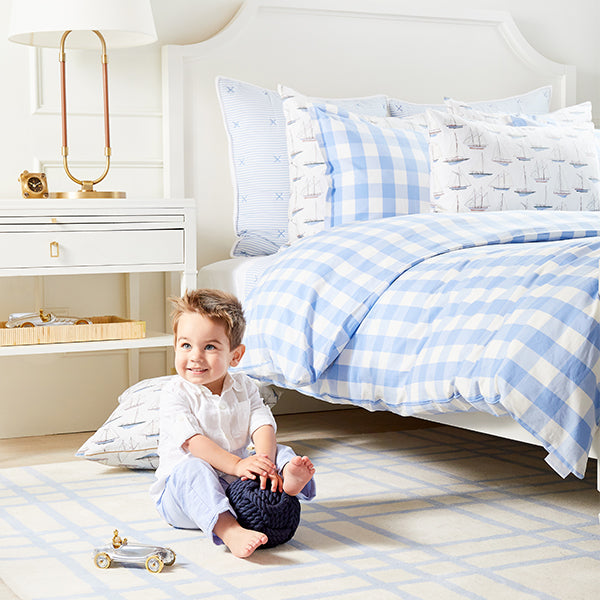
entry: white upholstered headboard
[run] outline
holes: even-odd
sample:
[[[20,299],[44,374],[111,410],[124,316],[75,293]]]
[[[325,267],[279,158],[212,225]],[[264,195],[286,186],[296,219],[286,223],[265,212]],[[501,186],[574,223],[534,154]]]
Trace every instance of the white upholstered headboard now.
[[[186,46],[165,46],[163,51],[165,196],[174,198],[191,197],[197,200],[199,266],[228,257],[233,239],[233,195],[229,167],[228,144],[215,89],[215,76],[222,75],[273,89],[281,82],[309,95],[335,97],[382,94],[415,102],[440,103],[445,95],[468,101],[498,98],[522,93],[549,83],[553,86],[552,108],[558,108],[575,102],[575,73],[573,67],[552,62],[539,54],[522,36],[509,14],[501,12],[425,12],[412,2],[392,0],[248,0],[228,25],[208,41]]]

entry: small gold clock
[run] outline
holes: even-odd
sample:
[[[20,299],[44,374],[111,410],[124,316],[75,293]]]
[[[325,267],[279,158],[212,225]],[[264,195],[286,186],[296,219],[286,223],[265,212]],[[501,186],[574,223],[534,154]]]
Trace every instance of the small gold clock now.
[[[26,170],[20,174],[19,179],[21,186],[21,190],[23,198],[48,198],[49,196],[46,175],[43,173],[31,173]]]

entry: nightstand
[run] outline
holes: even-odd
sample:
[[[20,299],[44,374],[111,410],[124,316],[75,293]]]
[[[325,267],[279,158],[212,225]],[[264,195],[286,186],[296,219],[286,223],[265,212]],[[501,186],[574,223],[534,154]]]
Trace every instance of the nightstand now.
[[[0,277],[121,273],[128,274],[128,314],[123,316],[132,319],[144,319],[139,313],[139,293],[136,275],[143,272],[159,272],[179,274],[179,287],[171,281],[170,286],[175,293],[196,287],[196,229],[195,206],[193,200],[52,200],[0,200]],[[171,332],[147,333],[145,338],[135,339],[0,347],[0,356],[79,352],[172,346]],[[136,381],[137,359],[132,359],[130,367],[130,380]]]

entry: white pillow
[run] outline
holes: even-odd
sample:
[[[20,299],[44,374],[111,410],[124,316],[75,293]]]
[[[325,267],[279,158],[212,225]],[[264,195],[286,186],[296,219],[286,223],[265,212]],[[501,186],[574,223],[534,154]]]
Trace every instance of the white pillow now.
[[[452,113],[468,119],[485,121],[489,123],[497,123],[515,126],[536,125],[567,125],[576,128],[593,128],[592,113],[592,104],[588,101],[573,106],[565,107],[549,113],[539,114],[505,113],[487,113],[462,102],[451,99],[446,99],[445,104],[448,110]]]
[[[442,111],[445,109],[444,104],[426,104],[414,103],[399,99],[392,98],[388,98],[388,107],[389,115],[394,117],[403,118],[425,113],[429,109]]]
[[[522,113],[531,114],[547,113],[549,110],[552,91],[552,86],[544,86],[526,93],[505,98],[487,101],[476,101],[462,104],[484,112]],[[442,111],[446,109],[443,104],[418,104],[388,97],[388,108],[391,116],[404,117],[424,112],[429,109]]]
[[[588,210],[599,193],[600,171],[593,130],[587,129],[581,130],[566,126],[546,125],[515,127],[503,124],[469,120],[454,114],[428,110],[427,115],[430,130],[431,184],[431,201],[435,212],[460,212],[464,211],[541,209],[564,210]]]
[[[75,455],[110,466],[123,466],[132,469],[156,469],[158,465],[159,416],[160,396],[163,387],[176,376],[164,376],[156,378],[144,380],[127,389],[118,399],[119,405],[101,427],[80,448]]]
[[[234,188],[234,225],[236,240],[231,251],[232,256],[256,256],[274,254],[279,248],[287,244],[289,185],[285,124],[281,98],[277,92],[231,78],[218,77],[216,82],[218,95],[229,142],[231,169]],[[387,112],[386,95],[341,99],[332,101],[356,112],[385,116]]]

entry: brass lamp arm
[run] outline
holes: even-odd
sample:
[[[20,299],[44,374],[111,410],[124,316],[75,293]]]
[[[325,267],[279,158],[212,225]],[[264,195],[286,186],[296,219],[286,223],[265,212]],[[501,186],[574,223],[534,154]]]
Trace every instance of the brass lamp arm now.
[[[108,173],[110,166],[110,158],[111,154],[110,141],[109,115],[108,98],[108,77],[107,68],[108,62],[105,39],[99,31],[93,30],[100,40],[102,51],[103,97],[105,145],[104,152],[106,158],[105,169],[102,175],[97,179],[90,181],[81,180],[73,176],[68,165],[67,120],[66,97],[66,60],[65,47],[66,39],[72,30],[66,30],[61,37],[59,57],[61,89],[61,111],[62,133],[62,152],[64,169],[68,177],[76,183],[82,186],[82,191],[93,191],[93,186],[104,179]]]

